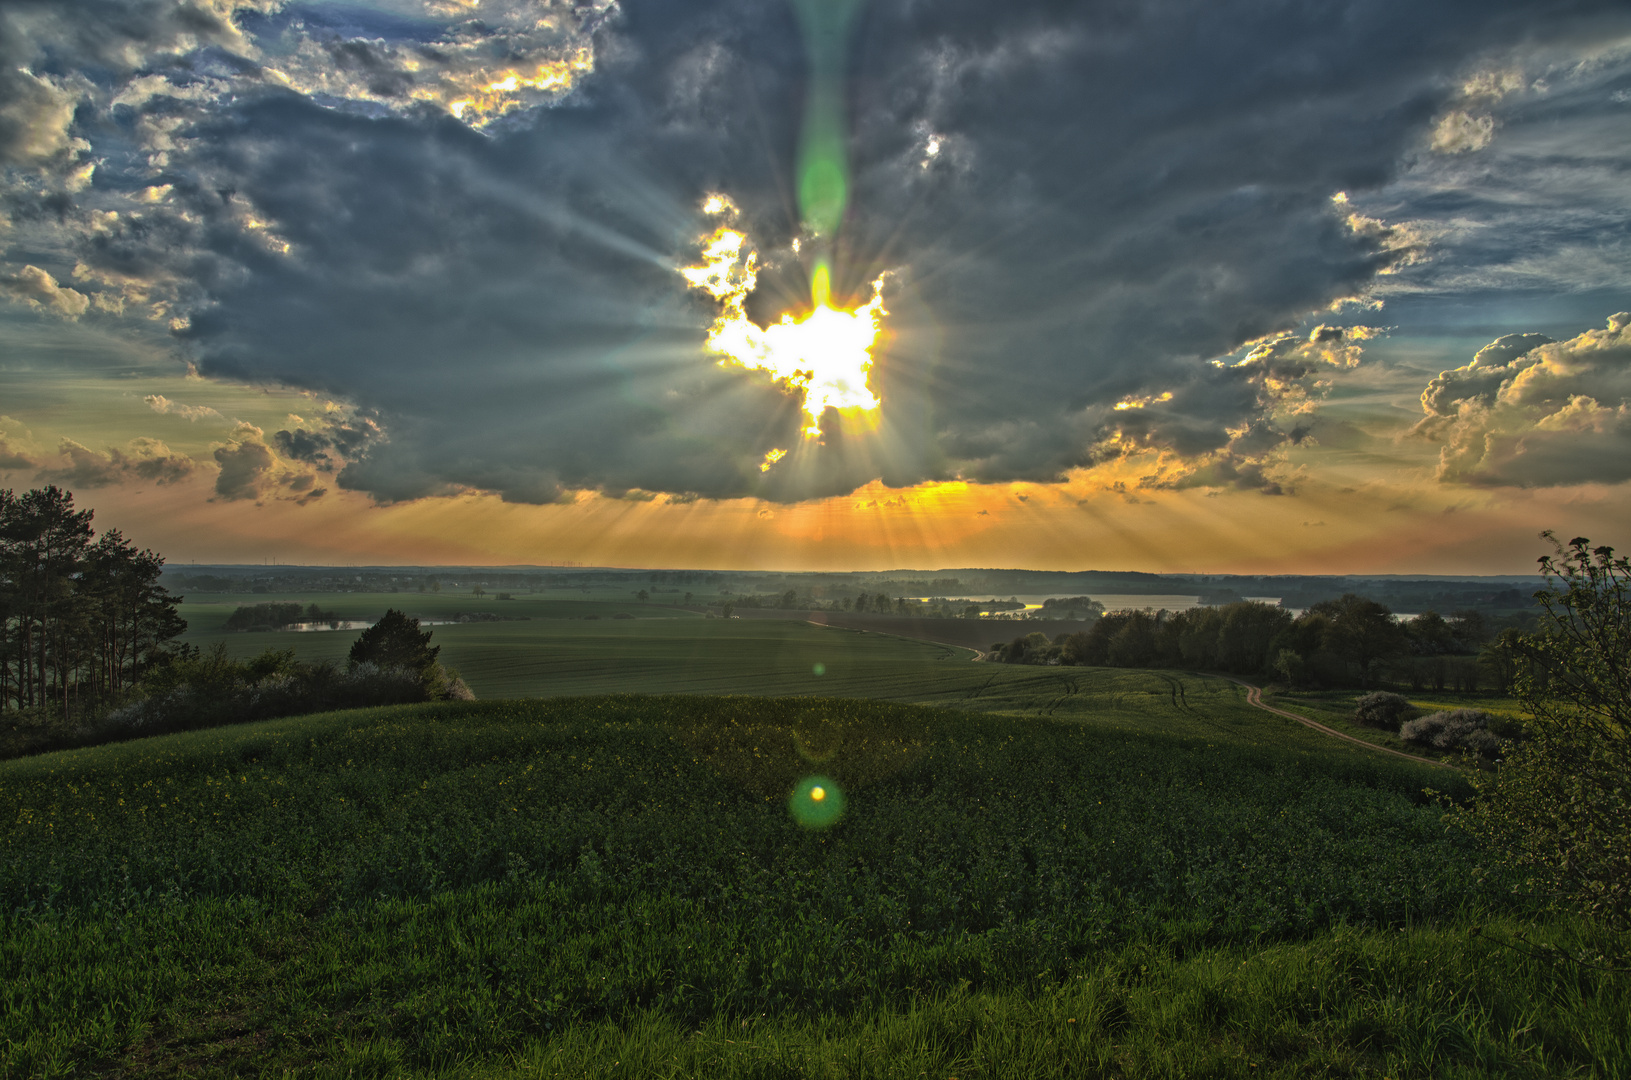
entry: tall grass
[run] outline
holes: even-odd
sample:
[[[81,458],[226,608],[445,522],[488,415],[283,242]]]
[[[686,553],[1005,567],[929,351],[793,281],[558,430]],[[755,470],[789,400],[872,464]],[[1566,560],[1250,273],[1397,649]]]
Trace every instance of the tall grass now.
[[[0,764],[0,1065],[15,1075],[336,1067],[371,1074],[485,1069],[547,1075],[913,1075],[1095,1075],[1260,1075],[1282,1067],[1306,1075],[1452,1075],[1455,1069],[1598,1070],[1624,1065],[1625,977],[1551,970],[1469,933],[1473,918],[1566,938],[1585,929],[1542,917],[1422,797],[1425,769],[1344,752],[1257,746],[1223,726],[1203,737],[849,701],[622,697],[391,708],[262,723]],[[846,818],[822,833],[800,829],[784,802],[800,775],[828,775],[847,793]]]

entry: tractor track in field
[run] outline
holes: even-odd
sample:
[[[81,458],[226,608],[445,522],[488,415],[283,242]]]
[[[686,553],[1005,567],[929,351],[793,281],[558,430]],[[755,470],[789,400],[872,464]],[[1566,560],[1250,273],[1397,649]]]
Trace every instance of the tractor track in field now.
[[[1414,762],[1442,768],[1455,768],[1443,762],[1418,756],[1362,740],[1300,715],[1263,703],[1261,699],[1261,689],[1242,680],[1223,675],[1211,675],[1206,677],[1221,678],[1247,689],[1247,700],[1249,704],[1297,722],[1322,733],[1370,750],[1388,754]]]

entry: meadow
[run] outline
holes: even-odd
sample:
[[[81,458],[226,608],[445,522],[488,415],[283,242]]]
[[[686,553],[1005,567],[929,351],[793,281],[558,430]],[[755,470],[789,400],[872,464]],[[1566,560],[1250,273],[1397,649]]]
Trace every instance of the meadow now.
[[[507,601],[463,595],[414,594],[319,594],[286,598],[302,604],[315,603],[344,619],[374,619],[392,606],[431,620],[480,610],[518,620],[431,626],[443,662],[458,671],[480,698],[560,696],[625,692],[849,697],[1040,712],[1074,696],[1075,674],[1017,666],[968,664],[974,651],[861,630],[814,626],[800,619],[710,619],[692,611],[593,594],[521,596]],[[233,657],[247,658],[269,648],[294,649],[299,659],[343,661],[356,631],[237,633],[220,628],[237,606],[267,599],[244,594],[185,603],[181,611],[190,624],[184,640],[207,649],[221,643]]]
[[[1624,950],[1583,923],[1544,911],[1467,840],[1446,830],[1425,786],[1466,794],[1456,775],[1351,748],[1249,707],[1231,683],[1159,673],[1083,670],[1067,709],[981,712],[840,699],[622,695],[397,707],[265,722],[0,762],[0,1073],[19,1076],[386,1075],[799,1077],[1294,1076],[1624,1076],[1631,1067],[1631,984],[1623,974],[1557,964],[1514,940]],[[788,795],[812,775],[846,805],[842,819],[822,831],[799,826]]]

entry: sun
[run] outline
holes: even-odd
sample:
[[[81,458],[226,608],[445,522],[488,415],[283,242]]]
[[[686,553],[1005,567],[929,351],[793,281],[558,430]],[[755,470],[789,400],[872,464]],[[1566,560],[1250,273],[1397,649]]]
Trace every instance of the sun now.
[[[707,338],[707,346],[723,363],[768,372],[786,387],[801,394],[807,421],[804,432],[808,438],[821,435],[820,418],[827,407],[868,413],[882,404],[867,384],[873,363],[872,352],[886,314],[882,297],[883,277],[873,283],[873,295],[868,303],[846,311],[827,303],[829,271],[823,263],[816,267],[815,305],[806,313],[785,313],[778,322],[762,328],[746,316],[744,304],[757,282],[757,261],[744,233],[723,224],[703,242],[703,264],[679,270],[693,286],[707,291],[723,305]],[[734,207],[724,196],[711,196],[704,209],[711,213],[733,213]]]
[[[801,391],[808,422],[805,435],[820,436],[819,419],[827,407],[872,411],[882,404],[867,384],[872,364],[871,349],[880,330],[880,318],[885,312],[878,294],[867,305],[847,311],[825,305],[800,316],[788,313],[778,322],[761,329],[738,310],[724,312],[709,333],[708,348],[722,357],[721,362],[767,371],[788,387]]]

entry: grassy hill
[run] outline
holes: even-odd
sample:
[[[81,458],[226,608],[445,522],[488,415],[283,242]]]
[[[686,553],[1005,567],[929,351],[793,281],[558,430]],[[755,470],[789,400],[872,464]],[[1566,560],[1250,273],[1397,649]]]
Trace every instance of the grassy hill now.
[[[0,1074],[21,1076],[350,1075],[853,1077],[1626,1075],[1631,986],[1624,974],[1567,967],[1497,943],[1516,935],[1578,948],[1594,931],[1538,911],[1467,842],[1445,831],[1422,786],[1456,784],[1455,776],[1338,745],[1247,707],[1227,683],[1140,672],[1088,672],[1051,718],[818,698],[590,697],[391,708],[276,721],[0,762]],[[842,820],[823,831],[799,826],[788,795],[812,776],[846,804]]]

